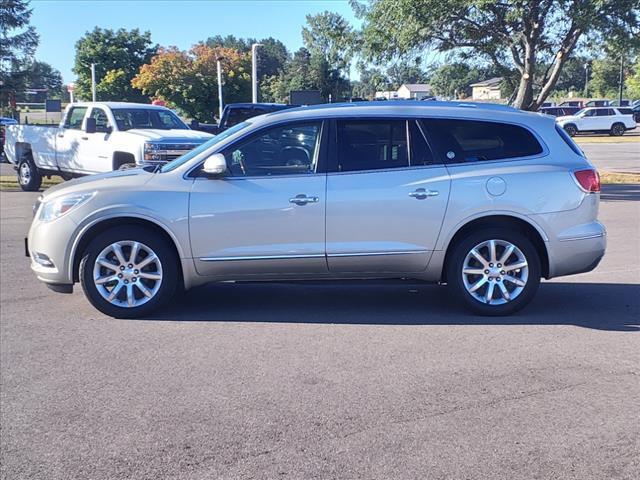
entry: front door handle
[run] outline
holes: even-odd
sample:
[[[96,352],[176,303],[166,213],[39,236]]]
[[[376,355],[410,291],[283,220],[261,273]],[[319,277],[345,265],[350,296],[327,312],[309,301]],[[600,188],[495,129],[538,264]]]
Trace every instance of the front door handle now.
[[[90,139],[86,136],[81,137],[82,140],[86,140]]]
[[[309,203],[316,203],[320,202],[318,197],[311,196],[313,197],[308,197],[304,194],[300,194],[295,197],[289,199],[289,203],[295,204],[301,206],[305,205]]]
[[[413,192],[409,193],[409,196],[420,200],[425,199],[429,197],[433,197],[439,195],[439,191],[431,190],[427,190],[423,188],[418,188]]]

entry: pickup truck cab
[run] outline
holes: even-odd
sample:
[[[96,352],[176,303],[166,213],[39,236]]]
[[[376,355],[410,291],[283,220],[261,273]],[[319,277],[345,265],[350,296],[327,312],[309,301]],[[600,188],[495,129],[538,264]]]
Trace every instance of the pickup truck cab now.
[[[569,135],[573,136],[579,133],[590,132],[606,132],[613,136],[621,136],[628,130],[636,129],[636,122],[632,114],[626,109],[607,107],[589,107],[581,110],[573,115],[557,117],[556,121]]]
[[[67,107],[59,126],[12,125],[6,128],[5,154],[9,162],[15,165],[21,188],[26,191],[34,191],[40,188],[42,176],[59,175],[66,179],[86,175],[152,164],[163,164],[180,156],[211,138],[211,134],[191,130],[175,113],[166,107],[143,104],[113,102],[73,103]]]

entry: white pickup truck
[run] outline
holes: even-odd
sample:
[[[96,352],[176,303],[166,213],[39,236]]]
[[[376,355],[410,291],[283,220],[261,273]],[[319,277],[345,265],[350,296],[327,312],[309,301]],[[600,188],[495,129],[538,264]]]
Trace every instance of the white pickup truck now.
[[[5,153],[7,160],[15,165],[20,186],[25,191],[39,190],[43,176],[59,175],[66,179],[79,176],[139,166],[164,163],[180,156],[211,138],[211,134],[192,130],[170,109],[160,106],[143,104],[108,102],[74,103],[68,106],[59,126],[12,125],[6,128]]]

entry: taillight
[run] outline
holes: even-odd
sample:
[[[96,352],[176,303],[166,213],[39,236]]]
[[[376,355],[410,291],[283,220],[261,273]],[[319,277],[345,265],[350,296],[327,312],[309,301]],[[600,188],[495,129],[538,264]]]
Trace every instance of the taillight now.
[[[584,170],[576,171],[573,174],[577,182],[584,191],[589,192],[600,192],[601,190],[600,178],[597,170],[593,169]]]

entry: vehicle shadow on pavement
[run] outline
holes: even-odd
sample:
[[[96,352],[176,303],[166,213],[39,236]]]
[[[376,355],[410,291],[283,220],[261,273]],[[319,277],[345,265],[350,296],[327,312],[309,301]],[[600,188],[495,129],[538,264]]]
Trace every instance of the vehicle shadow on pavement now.
[[[600,199],[603,201],[640,201],[640,184],[612,184],[610,185],[603,185]]]
[[[211,284],[194,289],[178,299],[161,313],[157,313],[144,320],[216,322],[251,322],[392,325],[572,325],[600,330],[640,332],[640,284],[565,283],[557,282],[543,283],[534,301],[521,312],[509,317],[482,317],[472,315],[450,297],[446,287],[426,284],[374,282],[361,283],[343,282],[330,283]]]

